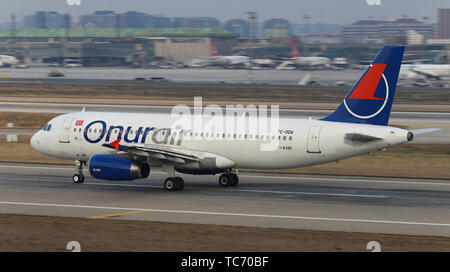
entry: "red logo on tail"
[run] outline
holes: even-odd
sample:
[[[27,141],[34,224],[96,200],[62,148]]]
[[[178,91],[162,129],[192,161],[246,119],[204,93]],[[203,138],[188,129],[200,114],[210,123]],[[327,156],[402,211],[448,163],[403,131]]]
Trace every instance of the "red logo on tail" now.
[[[290,43],[292,53],[292,57],[294,58],[298,58],[300,57],[295,41],[292,39]]]
[[[361,80],[352,93],[349,97],[351,99],[357,99],[378,100],[386,100],[383,98],[374,97],[375,92],[385,69],[386,64],[377,63],[372,66],[366,74]]]
[[[220,56],[220,55],[217,50],[215,43],[213,39],[211,39],[210,42],[210,46],[211,56],[215,57]]]

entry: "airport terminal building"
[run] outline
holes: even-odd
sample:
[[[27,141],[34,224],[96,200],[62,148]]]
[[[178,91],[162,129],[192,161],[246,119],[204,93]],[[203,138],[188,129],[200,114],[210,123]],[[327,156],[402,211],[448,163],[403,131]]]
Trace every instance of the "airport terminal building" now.
[[[64,59],[78,59],[86,66],[97,66],[124,65],[148,63],[154,60],[182,62],[201,57],[210,56],[210,40],[214,39],[220,52],[231,53],[231,44],[237,35],[220,28],[74,28],[68,29],[62,28],[46,29],[32,29],[0,30],[0,54],[14,55],[19,59],[27,63],[62,63]]]

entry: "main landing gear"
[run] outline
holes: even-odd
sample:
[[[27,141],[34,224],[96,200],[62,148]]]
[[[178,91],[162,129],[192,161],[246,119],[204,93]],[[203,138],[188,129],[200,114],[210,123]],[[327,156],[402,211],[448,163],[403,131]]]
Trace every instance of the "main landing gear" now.
[[[220,176],[218,181],[220,186],[225,187],[234,187],[238,185],[239,181],[238,175],[234,173],[231,173],[231,171],[226,172],[228,173],[223,174]]]
[[[85,179],[85,178],[82,172],[83,168],[83,165],[86,165],[86,162],[84,161],[75,161],[76,166],[77,168],[78,174],[74,174],[72,178],[73,182],[76,183],[83,183]]]
[[[177,177],[173,178],[174,177],[170,177],[166,179],[164,183],[164,188],[169,191],[173,191],[182,190],[184,189],[184,181],[181,177]]]
[[[180,177],[175,177],[175,169],[173,165],[169,164],[162,164],[162,170],[168,173],[169,177],[164,181],[164,188],[168,191],[178,191],[184,189],[184,180]],[[232,169],[227,169],[226,173],[222,174],[219,178],[219,185],[223,187],[233,187],[238,186],[239,180],[236,169],[232,173]]]

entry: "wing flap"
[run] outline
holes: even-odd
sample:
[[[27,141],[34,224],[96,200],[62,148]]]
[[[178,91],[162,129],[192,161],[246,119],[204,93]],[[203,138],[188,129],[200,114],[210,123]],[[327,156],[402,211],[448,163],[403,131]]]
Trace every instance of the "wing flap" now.
[[[131,154],[144,157],[149,157],[160,160],[165,160],[177,163],[183,164],[189,162],[195,161],[199,161],[199,157],[189,154],[191,152],[180,150],[176,150],[170,147],[159,146],[157,145],[133,146],[118,144],[103,144],[104,147],[115,149],[117,151],[122,151]]]

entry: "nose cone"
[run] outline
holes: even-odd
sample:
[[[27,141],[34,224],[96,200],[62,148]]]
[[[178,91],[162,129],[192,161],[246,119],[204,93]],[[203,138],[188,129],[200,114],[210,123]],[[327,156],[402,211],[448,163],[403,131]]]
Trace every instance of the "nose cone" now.
[[[41,151],[39,149],[40,144],[39,140],[40,136],[40,131],[36,133],[32,136],[32,137],[30,141],[30,143],[31,147],[37,151]]]

